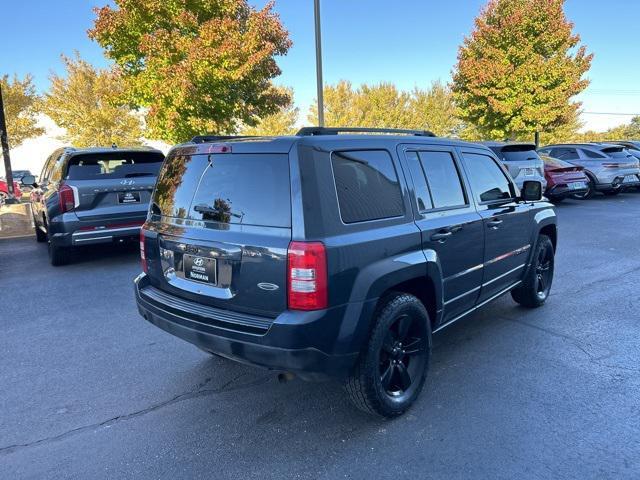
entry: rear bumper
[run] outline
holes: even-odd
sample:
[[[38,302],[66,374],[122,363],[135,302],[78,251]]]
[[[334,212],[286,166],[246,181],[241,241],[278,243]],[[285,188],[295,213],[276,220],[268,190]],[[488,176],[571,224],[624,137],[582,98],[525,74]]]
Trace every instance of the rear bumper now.
[[[71,233],[54,233],[51,238],[52,243],[56,246],[68,247],[95,244],[111,243],[115,241],[133,240],[137,239],[140,231],[140,227],[127,227],[129,228],[106,229],[87,231],[78,231]]]
[[[201,348],[239,362],[278,371],[294,372],[304,379],[343,378],[350,372],[357,360],[359,349],[353,340],[356,336],[353,330],[361,327],[360,318],[372,312],[376,301],[345,305],[321,311],[307,312],[286,311],[274,319],[241,314],[208,307],[189,302],[164,294],[150,285],[148,277],[142,273],[135,281],[135,295],[139,312],[147,321],[169,333]]]
[[[631,172],[623,172],[605,175],[598,175],[596,186],[596,190],[601,191],[608,191],[620,189],[633,188],[640,186],[640,175],[633,171]],[[629,177],[636,177],[633,179],[629,180]]]
[[[70,247],[95,244],[111,243],[115,241],[120,241],[139,238],[140,229],[146,218],[146,214],[135,217],[97,219],[91,222],[78,220],[74,212],[68,212],[49,220],[49,236],[53,245],[60,247]]]
[[[576,194],[580,194],[584,193],[589,189],[586,187],[583,189],[574,189],[570,188],[565,185],[555,185],[547,190],[545,193],[546,196],[550,198],[562,198],[570,196]]]

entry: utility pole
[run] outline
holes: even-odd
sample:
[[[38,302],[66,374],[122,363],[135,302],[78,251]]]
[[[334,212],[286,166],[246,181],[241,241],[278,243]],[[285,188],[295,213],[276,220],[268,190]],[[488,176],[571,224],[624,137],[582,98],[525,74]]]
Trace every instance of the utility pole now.
[[[320,0],[314,0],[315,35],[316,53],[317,92],[318,110],[318,126],[323,127],[324,125],[324,113],[323,90],[322,58],[321,39],[320,3]]]
[[[2,88],[0,84],[0,141],[4,162],[6,179],[9,196],[8,203],[16,203],[13,181],[13,178],[11,166],[9,149],[7,128],[4,111],[4,107],[2,93]]]

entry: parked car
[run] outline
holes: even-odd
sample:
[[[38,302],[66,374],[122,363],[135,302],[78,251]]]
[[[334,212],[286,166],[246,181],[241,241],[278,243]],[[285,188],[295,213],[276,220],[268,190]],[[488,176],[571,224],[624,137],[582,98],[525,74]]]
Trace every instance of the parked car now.
[[[67,147],[54,151],[46,161],[38,182],[31,176],[23,176],[22,183],[34,187],[30,195],[37,242],[48,242],[50,262],[54,265],[61,265],[67,262],[71,248],[91,244],[137,239],[141,226],[145,219],[151,194],[164,157],[161,151],[148,148],[91,148],[79,149]]]
[[[6,201],[9,197],[9,192],[8,188],[9,186],[6,180],[0,180],[0,205],[4,205]],[[13,181],[14,189],[14,194],[16,199],[20,199],[22,195],[22,192],[18,183],[19,182]]]
[[[631,155],[636,158],[640,163],[640,142],[634,141],[623,141],[621,142],[606,142],[606,143],[624,146]],[[640,184],[635,188],[640,190]]]
[[[12,173],[14,181],[20,184],[23,177],[26,176],[32,176],[32,173],[28,170],[13,170]],[[32,187],[28,186],[22,185],[21,197],[24,196],[26,200],[28,197]]]
[[[544,155],[540,155],[544,163],[545,176],[547,181],[547,185],[545,195],[554,202],[558,202],[568,197],[575,195],[583,195],[587,192],[588,188],[589,179],[584,172],[584,168],[567,162]]]
[[[609,143],[621,145],[628,149],[632,154],[635,151],[640,151],[640,141],[632,140],[625,140],[621,141],[609,141],[605,143]]]
[[[20,182],[23,177],[28,175],[32,175],[32,173],[28,170],[12,170],[12,175],[14,180],[18,182]]]
[[[637,159],[632,156],[623,146],[600,143],[587,144],[571,144],[549,145],[538,150],[540,154],[546,155],[584,167],[585,172],[589,179],[588,192],[573,195],[576,199],[584,199],[592,197],[598,191],[606,195],[615,195],[627,188],[640,186],[640,166]]]
[[[507,167],[509,172],[516,182],[517,186],[522,188],[523,182],[529,180],[540,181],[546,188],[546,181],[544,173],[544,165],[536,150],[536,145],[531,143],[503,142],[480,142],[484,145],[490,148]]]
[[[213,354],[309,379],[332,377],[344,380],[353,403],[364,411],[390,417],[404,413],[422,390],[430,361],[431,335],[507,292],[525,307],[540,307],[547,299],[552,283],[557,232],[554,206],[542,199],[541,182],[524,182],[521,194],[510,175],[488,147],[434,137],[425,132],[367,129],[307,128],[290,137],[235,139],[200,138],[172,149],[161,170],[147,220],[140,233],[142,272],[134,282],[139,313],[150,323]]]

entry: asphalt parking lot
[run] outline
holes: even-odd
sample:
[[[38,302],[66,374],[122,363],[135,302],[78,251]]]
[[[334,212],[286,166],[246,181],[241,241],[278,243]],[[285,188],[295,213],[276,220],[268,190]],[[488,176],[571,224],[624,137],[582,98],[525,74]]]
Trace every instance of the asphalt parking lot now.
[[[423,395],[406,416],[390,421],[370,417],[352,408],[338,384],[294,381],[280,385],[274,374],[214,358],[142,321],[135,308],[131,282],[140,270],[136,248],[94,248],[79,255],[71,266],[55,268],[48,264],[45,246],[32,239],[0,240],[0,478],[395,478],[501,478],[640,479],[640,316],[637,310],[640,280],[640,194],[629,193],[613,198],[598,197],[588,202],[567,201],[559,206],[560,235],[553,292],[544,308],[531,311],[519,307],[507,296],[435,336],[432,368]]]

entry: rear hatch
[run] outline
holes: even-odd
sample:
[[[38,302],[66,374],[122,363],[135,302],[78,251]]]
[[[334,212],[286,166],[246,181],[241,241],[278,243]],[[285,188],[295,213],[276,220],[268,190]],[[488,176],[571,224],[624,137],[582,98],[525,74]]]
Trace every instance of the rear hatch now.
[[[291,207],[288,153],[271,153],[170,154],[162,168],[153,197],[148,229],[157,232],[157,237],[148,239],[147,246],[148,271],[150,282],[154,287],[181,298],[203,305],[253,314],[274,317],[286,309],[286,284],[287,250],[291,237]]]
[[[566,185],[576,189],[581,188],[588,182],[588,178],[584,172],[584,168],[552,157],[544,156],[540,156],[543,160],[546,174],[552,183],[556,185]]]
[[[115,228],[143,221],[147,213],[152,191],[164,157],[161,152],[153,151],[119,151],[96,153],[85,153],[72,156],[67,163],[64,184],[73,187],[76,192],[76,206],[73,211],[79,220],[108,228]]]
[[[507,167],[510,173],[514,179],[519,177],[519,179],[526,180],[528,176],[532,179],[539,177],[544,178],[544,170],[543,163],[537,152],[535,144],[515,144],[511,145],[506,145],[493,149],[500,159]]]
[[[623,177],[623,183],[637,183],[640,179],[638,175],[640,174],[639,160],[633,155],[623,146],[612,146],[601,149],[602,153],[608,156],[608,160],[604,161],[602,165],[610,171],[614,171],[622,177]]]

